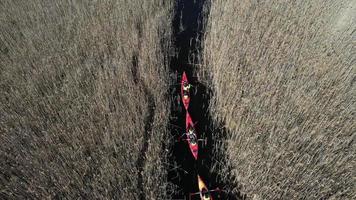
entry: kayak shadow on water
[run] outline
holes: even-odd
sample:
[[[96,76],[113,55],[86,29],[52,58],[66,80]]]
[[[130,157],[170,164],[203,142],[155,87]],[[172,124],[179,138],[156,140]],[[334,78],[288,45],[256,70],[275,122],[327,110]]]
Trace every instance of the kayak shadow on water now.
[[[221,149],[215,149],[218,143],[224,141],[223,137],[225,132],[222,125],[214,123],[209,111],[209,104],[212,93],[207,86],[200,83],[194,75],[195,67],[188,63],[193,55],[198,57],[199,52],[201,52],[199,41],[201,42],[203,26],[203,12],[205,0],[177,0],[175,7],[175,16],[173,20],[173,29],[174,45],[177,51],[177,56],[171,58],[170,68],[171,78],[171,83],[170,92],[172,98],[171,107],[170,130],[174,142],[170,149],[168,178],[169,184],[174,186],[175,190],[172,193],[172,199],[185,199],[189,197],[189,193],[195,193],[199,191],[197,177],[198,173],[202,178],[209,189],[221,188],[223,192],[213,194],[214,199],[245,199],[240,195],[231,195],[231,190],[237,188],[233,181],[224,179],[219,174],[219,169],[224,163],[225,156]],[[186,112],[180,98],[180,84],[182,72],[186,72],[189,81],[193,86],[191,93],[191,99],[188,110],[194,122],[198,138],[207,140],[203,144],[199,142],[198,160],[195,160],[191,152],[187,141],[178,141],[180,136],[186,132],[185,127],[185,120]],[[200,199],[198,195],[191,199]]]

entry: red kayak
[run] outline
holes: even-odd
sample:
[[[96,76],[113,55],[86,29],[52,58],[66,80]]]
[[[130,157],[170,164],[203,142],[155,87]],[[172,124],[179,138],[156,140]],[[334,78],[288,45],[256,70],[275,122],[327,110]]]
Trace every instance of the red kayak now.
[[[185,72],[183,72],[181,83],[181,93],[183,104],[186,110],[188,110],[190,99],[189,89],[190,85],[189,87],[189,82],[187,76]],[[185,92],[184,87],[188,88],[188,90],[186,90]]]
[[[198,159],[198,141],[196,133],[194,126],[194,124],[191,117],[187,111],[186,113],[186,136],[188,144],[193,155],[196,160]]]

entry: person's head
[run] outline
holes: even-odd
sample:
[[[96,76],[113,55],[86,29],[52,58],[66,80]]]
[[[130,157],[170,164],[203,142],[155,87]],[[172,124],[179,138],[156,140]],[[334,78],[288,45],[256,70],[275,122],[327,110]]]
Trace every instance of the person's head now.
[[[192,126],[189,126],[188,131],[189,133],[193,133],[194,131],[194,130]]]
[[[184,81],[183,84],[184,87],[187,87],[189,85],[188,82]]]

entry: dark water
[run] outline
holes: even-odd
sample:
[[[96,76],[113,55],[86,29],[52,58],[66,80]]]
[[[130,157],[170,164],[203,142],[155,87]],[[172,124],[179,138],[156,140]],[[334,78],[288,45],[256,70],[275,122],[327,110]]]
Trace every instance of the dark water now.
[[[194,159],[191,153],[187,142],[175,142],[171,148],[169,179],[170,183],[177,187],[171,199],[184,199],[190,197],[187,195],[198,191],[197,173],[201,176],[209,189],[214,189],[218,187],[227,191],[213,194],[214,199],[241,199],[241,196],[235,197],[229,194],[229,190],[236,187],[232,182],[220,180],[219,175],[216,171],[212,171],[211,168],[216,162],[224,163],[223,156],[223,152],[219,152],[214,151],[215,143],[223,140],[220,137],[224,131],[221,126],[214,125],[208,110],[211,92],[208,87],[200,83],[194,75],[196,65],[192,64],[192,60],[198,56],[200,51],[199,46],[199,42],[203,36],[202,32],[203,28],[204,17],[207,13],[203,14],[204,3],[209,3],[204,0],[177,0],[175,8],[175,15],[173,23],[173,29],[174,45],[177,52],[177,56],[171,58],[171,68],[172,80],[171,93],[173,97],[172,104],[172,114],[170,122],[172,136],[176,139],[185,132],[185,117],[186,113],[179,97],[181,76],[184,71],[187,73],[188,79],[194,86],[191,96],[190,106],[188,110],[196,126],[198,138],[207,138],[207,144],[203,146],[199,144],[198,162]],[[197,195],[194,199],[200,199]]]

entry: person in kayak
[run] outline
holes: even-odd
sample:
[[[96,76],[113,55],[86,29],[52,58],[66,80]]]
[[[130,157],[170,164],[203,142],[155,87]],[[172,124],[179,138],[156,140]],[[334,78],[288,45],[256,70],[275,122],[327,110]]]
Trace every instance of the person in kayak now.
[[[192,86],[192,85],[186,82],[184,82],[183,85],[183,97],[184,99],[188,99],[189,97],[189,91]]]
[[[209,191],[208,190],[204,188],[201,192],[201,198],[205,200],[210,200],[211,199],[211,195]]]
[[[193,127],[191,127],[188,129],[187,138],[193,146],[194,145],[197,143],[197,138],[195,133]]]

